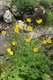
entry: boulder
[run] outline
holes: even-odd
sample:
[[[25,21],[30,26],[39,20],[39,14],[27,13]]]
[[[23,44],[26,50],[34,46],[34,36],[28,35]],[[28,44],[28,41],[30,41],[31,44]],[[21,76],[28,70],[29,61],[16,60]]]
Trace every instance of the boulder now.
[[[46,11],[43,6],[38,5],[38,7],[37,5],[34,9],[34,14],[33,15],[34,21],[35,21],[41,19],[43,20],[42,24],[45,24],[47,18],[47,14]],[[34,22],[34,23],[35,23],[36,22]]]
[[[2,18],[4,14],[5,10],[5,6],[3,0],[0,0],[0,21],[2,21]]]
[[[11,23],[12,21],[12,16],[13,16],[11,12],[8,10],[6,10],[4,16],[3,17],[5,22],[7,23]]]
[[[0,0],[0,21],[4,20],[3,19],[3,14],[4,16],[6,9],[7,11],[7,7],[6,6],[10,7],[7,5],[9,4],[11,0]],[[9,12],[8,11],[8,13],[9,13]]]
[[[34,39],[39,37],[40,35],[41,37],[41,33],[38,31],[34,32],[36,31],[31,31],[33,32],[29,32],[27,35],[29,38]]]
[[[3,0],[5,6],[6,6],[10,7],[11,5],[11,0]]]

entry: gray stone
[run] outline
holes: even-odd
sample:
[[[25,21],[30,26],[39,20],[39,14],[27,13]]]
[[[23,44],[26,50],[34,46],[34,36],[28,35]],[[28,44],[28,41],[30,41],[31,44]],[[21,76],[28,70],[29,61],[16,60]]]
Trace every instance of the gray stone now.
[[[11,23],[12,21],[12,15],[10,11],[8,10],[6,10],[4,16],[3,17],[5,22],[7,23]]]
[[[53,27],[49,27],[47,30],[47,34],[53,34]]]
[[[13,14],[16,16],[18,15],[17,8],[14,4],[11,8]]]
[[[11,5],[11,1],[13,0],[3,0],[5,6],[6,6],[10,7]]]
[[[39,6],[35,8],[35,12],[40,13],[42,13],[44,15],[46,12],[43,6]]]
[[[4,15],[5,7],[3,0],[0,0],[0,16],[3,16]]]
[[[3,16],[4,14],[7,8],[8,7],[6,7],[9,3],[6,5],[6,3],[5,5],[6,1],[10,1],[8,0],[0,0],[0,19],[2,22]]]
[[[38,32],[33,31],[31,32],[30,32],[26,35],[30,38],[39,38],[37,37],[41,36],[41,34],[38,30]]]

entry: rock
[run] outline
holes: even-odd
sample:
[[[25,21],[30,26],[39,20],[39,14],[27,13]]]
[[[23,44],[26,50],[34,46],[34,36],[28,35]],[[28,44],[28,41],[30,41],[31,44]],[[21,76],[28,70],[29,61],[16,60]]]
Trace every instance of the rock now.
[[[27,33],[28,37],[33,38],[51,38],[53,41],[53,27],[47,27],[45,28],[46,29],[42,28],[39,30],[35,29],[37,30]]]
[[[0,22],[4,14],[5,10],[5,6],[3,0],[0,0]]]
[[[46,13],[45,9],[41,6],[37,6],[35,9],[35,12],[39,13],[44,14]]]
[[[6,6],[10,7],[11,5],[11,0],[3,0],[5,6]]]
[[[6,9],[7,11],[7,7],[5,7],[9,4],[6,5],[6,3],[5,5],[6,1],[10,1],[8,0],[0,0],[0,21],[3,21],[3,14],[4,16]]]
[[[37,38],[42,35],[41,34],[40,32],[36,32],[32,31],[33,32],[30,32],[26,35],[30,38]]]
[[[49,27],[47,30],[47,34],[53,34],[53,27]]]
[[[16,20],[23,19],[22,16],[24,16],[20,13],[23,13],[18,11],[16,6],[14,5],[12,5],[12,7],[10,9],[12,13],[14,16],[14,17]]]
[[[12,21],[12,13],[8,10],[6,10],[4,16],[3,17],[5,22],[7,23],[11,23]]]
[[[44,24],[47,18],[46,9],[45,11],[44,7],[38,5],[38,6],[35,7],[33,17],[34,17],[34,21],[38,19],[42,19],[43,20],[42,24]],[[37,23],[36,22],[36,24],[37,24]]]
[[[0,16],[4,14],[4,5],[3,0],[0,0]]]
[[[16,16],[18,15],[17,8],[14,4],[11,8],[13,14]]]

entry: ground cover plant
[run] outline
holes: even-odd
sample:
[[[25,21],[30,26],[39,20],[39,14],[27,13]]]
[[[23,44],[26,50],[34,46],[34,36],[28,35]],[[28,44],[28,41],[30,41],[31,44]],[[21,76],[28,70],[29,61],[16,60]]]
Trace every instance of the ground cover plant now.
[[[45,50],[44,47],[39,49],[38,46],[37,46],[39,43],[39,46],[41,41],[38,40],[34,40],[30,41],[30,39],[26,38],[29,40],[25,40],[25,39],[24,37],[21,43],[21,45],[16,44],[17,45],[16,49],[14,50],[13,48],[16,46],[13,47],[11,44],[13,52],[12,50],[11,52],[11,47],[6,49],[8,50],[7,51],[9,55],[11,55],[9,62],[10,62],[10,63],[7,69],[6,68],[2,74],[1,79],[6,80],[18,80],[16,79],[21,80],[36,80],[40,79],[41,80],[45,79],[46,77],[46,80],[50,78],[52,70],[51,72],[50,70],[50,66],[52,62],[51,61],[49,57],[48,55],[48,57],[44,54],[47,54],[43,51]],[[14,45],[15,45],[15,43],[14,41],[13,44]],[[17,40],[17,39],[18,37],[14,39]],[[38,43],[36,46],[37,41],[38,41]],[[14,35],[13,39],[15,37]],[[17,37],[17,34],[16,35]],[[44,77],[45,75],[45,78]],[[16,42],[17,43],[17,41]]]
[[[8,28],[3,29],[5,28],[0,28],[0,80],[53,80],[53,7],[50,7],[49,3],[50,4],[53,6],[53,0],[46,0],[48,1],[44,0],[12,0],[11,3],[11,4],[10,8],[8,8],[11,12],[13,16],[13,18],[11,19],[13,19],[11,23],[6,23],[5,21],[1,22],[0,22],[1,24],[4,23],[6,27],[7,24],[7,27]],[[17,13],[19,14],[15,14],[12,10],[13,5],[14,6],[16,6],[17,12],[15,11]],[[9,25],[10,27],[9,29],[8,27]]]

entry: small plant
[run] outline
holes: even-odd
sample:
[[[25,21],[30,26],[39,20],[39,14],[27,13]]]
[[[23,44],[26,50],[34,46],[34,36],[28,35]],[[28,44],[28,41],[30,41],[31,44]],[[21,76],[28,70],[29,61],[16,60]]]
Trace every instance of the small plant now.
[[[48,13],[46,24],[50,25],[51,24],[52,26],[53,22],[53,12],[49,11],[48,11],[47,15]]]
[[[20,13],[25,12],[32,12],[33,8],[33,5],[31,3],[32,0],[31,1],[29,0],[12,0],[12,2],[11,6],[15,5],[17,7],[17,11],[22,12]]]
[[[23,37],[21,40],[21,45],[20,43],[19,47],[17,43],[17,47],[14,51],[14,55],[12,56],[11,57],[9,61],[10,62],[10,66],[5,70],[4,71],[1,76],[1,79],[6,80],[14,80],[12,79],[18,80],[16,79],[21,80],[36,80],[40,79],[43,80],[43,75],[46,74],[50,76],[50,71],[51,73],[50,68],[50,66],[51,62],[49,58],[45,55],[44,50],[43,48],[39,49],[38,50],[37,45],[41,43],[39,42],[41,41],[37,40],[30,40],[29,44],[27,41],[26,43],[26,39],[25,41],[26,37]],[[18,37],[15,37],[14,35],[13,39],[14,38],[14,36],[16,41]],[[38,43],[36,42],[38,41]],[[12,48],[13,50],[13,47]]]
[[[39,3],[46,8],[48,7],[48,1],[44,0],[42,0],[44,1],[40,0]]]

